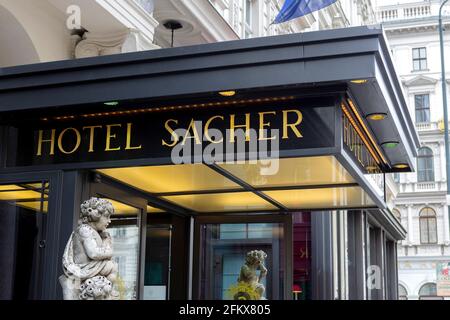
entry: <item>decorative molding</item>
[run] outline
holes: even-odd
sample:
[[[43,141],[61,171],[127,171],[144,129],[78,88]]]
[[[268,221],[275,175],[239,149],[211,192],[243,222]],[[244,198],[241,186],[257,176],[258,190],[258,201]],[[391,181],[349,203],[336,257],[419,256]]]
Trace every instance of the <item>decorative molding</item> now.
[[[403,83],[406,87],[425,86],[435,86],[438,81],[436,79],[422,75],[419,75],[409,80],[404,80],[402,81]]]
[[[135,51],[154,49],[158,47],[153,44],[155,29],[159,23],[153,16],[152,12],[149,11],[154,9],[154,1],[150,0],[97,0],[100,5],[118,20],[128,29],[138,31],[136,37],[138,46]]]
[[[74,56],[76,58],[82,58],[100,56],[130,52],[139,51],[143,47],[141,43],[142,39],[140,36],[142,34],[137,30],[133,30],[131,29],[124,32],[109,34],[105,34],[86,32],[81,40],[75,45]],[[157,48],[157,45],[150,44],[153,48]]]

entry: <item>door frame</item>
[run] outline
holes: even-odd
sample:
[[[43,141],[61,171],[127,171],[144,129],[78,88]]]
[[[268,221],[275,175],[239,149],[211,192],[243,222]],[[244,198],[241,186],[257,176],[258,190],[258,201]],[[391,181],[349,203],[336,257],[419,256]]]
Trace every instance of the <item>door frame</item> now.
[[[142,298],[144,289],[144,283],[146,239],[147,213],[147,209],[146,209],[148,202],[145,198],[138,196],[132,192],[128,191],[126,187],[122,188],[117,184],[109,184],[107,180],[103,180],[99,181],[91,181],[89,187],[89,197],[96,196],[103,196],[126,204],[141,210],[137,218],[137,224],[139,231],[139,238],[138,260],[137,277],[136,281],[137,285],[136,296],[136,300],[140,300]]]
[[[292,218],[291,214],[283,214],[278,214],[241,215],[199,215],[194,217],[194,239],[193,262],[193,268],[192,297],[195,301],[200,299],[200,289],[201,285],[200,278],[201,271],[200,254],[200,244],[201,225],[206,224],[237,223],[281,223],[283,224],[285,268],[286,271],[284,275],[284,291],[282,299],[285,300],[292,300],[292,291],[291,289],[293,281],[293,248],[292,243],[293,239],[292,228]]]
[[[61,232],[61,227],[63,219],[68,219],[72,220],[72,212],[69,217],[63,215],[62,200],[62,171],[41,171],[37,172],[0,173],[0,180],[2,184],[11,184],[42,181],[49,181],[49,187],[47,220],[43,230],[39,241],[44,240],[43,244],[45,249],[38,251],[39,259],[38,271],[40,278],[36,289],[33,295],[33,299],[44,299],[42,300],[56,299],[58,294],[59,284],[58,279],[60,275],[61,261],[59,254],[60,246],[64,246],[67,239],[63,239]]]

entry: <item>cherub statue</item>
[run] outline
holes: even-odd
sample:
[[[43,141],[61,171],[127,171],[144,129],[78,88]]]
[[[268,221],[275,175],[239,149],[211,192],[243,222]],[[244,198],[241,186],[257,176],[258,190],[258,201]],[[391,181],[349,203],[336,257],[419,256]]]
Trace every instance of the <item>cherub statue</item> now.
[[[265,259],[267,258],[267,254],[261,250],[254,250],[247,253],[245,261],[245,264],[241,267],[240,274],[238,278],[238,283],[245,284],[255,291],[256,295],[254,295],[260,299],[258,300],[265,300],[264,294],[266,289],[262,283],[262,279],[266,276],[268,271],[264,264]],[[235,299],[241,299],[239,292],[235,297]],[[257,271],[261,271],[258,277]],[[249,294],[247,298],[253,296]]]
[[[94,197],[81,203],[81,212],[79,224],[75,231],[71,235],[64,252],[63,259],[63,268],[64,274],[59,278],[65,300],[86,300],[101,299],[108,300],[116,298],[116,294],[112,289],[117,276],[117,264],[112,260],[113,254],[113,249],[111,235],[105,230],[111,221],[110,217],[115,211],[110,201]]]

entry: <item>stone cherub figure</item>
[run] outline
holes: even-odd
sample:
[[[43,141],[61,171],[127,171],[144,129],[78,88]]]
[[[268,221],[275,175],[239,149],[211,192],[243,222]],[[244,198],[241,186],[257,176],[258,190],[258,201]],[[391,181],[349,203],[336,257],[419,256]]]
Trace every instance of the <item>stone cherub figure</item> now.
[[[265,259],[267,258],[267,254],[261,250],[254,250],[247,253],[245,261],[245,264],[241,267],[240,274],[238,278],[238,283],[246,285],[252,289],[257,295],[250,295],[244,292],[240,292],[236,295],[235,295],[234,299],[252,299],[252,297],[256,297],[260,300],[265,300],[264,294],[266,289],[262,283],[262,279],[266,276],[268,271],[264,264]],[[257,271],[261,271],[258,276]]]
[[[111,235],[105,230],[111,221],[110,217],[115,211],[110,201],[94,197],[81,203],[81,211],[79,225],[70,237],[65,249],[63,257],[63,266],[64,274],[59,278],[65,300],[106,300],[117,299],[117,293],[113,288],[117,275],[117,264],[112,260],[113,254],[113,249]]]

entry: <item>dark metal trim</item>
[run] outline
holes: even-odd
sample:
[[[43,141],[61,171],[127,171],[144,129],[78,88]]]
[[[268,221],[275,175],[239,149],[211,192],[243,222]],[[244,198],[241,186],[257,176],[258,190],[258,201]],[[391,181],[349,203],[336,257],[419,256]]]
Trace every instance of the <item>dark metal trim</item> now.
[[[0,173],[6,173],[40,171],[87,169],[103,169],[136,166],[170,165],[174,165],[170,157],[160,157],[158,158],[147,158],[124,160],[98,161],[90,161],[74,163],[53,164],[43,165],[24,166],[8,167],[9,166],[0,167]],[[315,148],[303,149],[281,150],[279,152],[279,158],[290,158],[312,156],[324,156],[335,155],[339,153],[341,149],[337,147],[330,147],[326,148]]]
[[[359,166],[355,163],[353,159],[343,147],[340,154],[336,155],[336,156],[339,161],[350,174],[356,180],[359,185],[370,197],[374,202],[377,207],[384,210],[387,206],[384,200],[379,197],[377,193],[370,184],[369,184],[361,171]]]
[[[253,187],[254,190],[259,191],[280,191],[287,190],[285,191],[293,190],[314,189],[337,188],[342,188],[360,186],[356,183],[339,183],[337,184],[333,184],[311,185],[294,185],[263,187]],[[213,189],[211,190],[205,190],[185,191],[156,193],[152,193],[152,195],[157,197],[166,196],[193,195],[200,194],[207,194],[228,193],[245,192],[250,190],[240,189]]]
[[[4,174],[0,174],[0,180],[4,183],[26,183],[32,181],[40,181],[44,180],[49,182],[49,188],[50,196],[48,200],[48,219],[43,231],[46,241],[46,245],[41,257],[42,264],[41,277],[41,286],[37,295],[36,299],[56,299],[59,285],[57,280],[60,274],[58,274],[58,268],[60,261],[58,258],[58,250],[62,240],[60,237],[60,228],[62,217],[61,199],[62,191],[60,188],[61,180],[61,172],[36,172],[34,173]]]
[[[268,196],[262,192],[257,190],[249,184],[222,168],[216,164],[207,164],[208,167],[214,170],[225,177],[241,186],[246,190],[252,192],[283,211],[288,211],[288,208],[283,205],[277,201]]]
[[[100,178],[100,181],[120,189],[125,190],[130,193],[143,198],[147,200],[149,205],[172,213],[176,215],[186,216],[195,214],[195,212],[185,208],[177,205],[173,203],[157,197],[152,194],[136,188],[128,184],[100,173],[96,171],[95,175]]]

